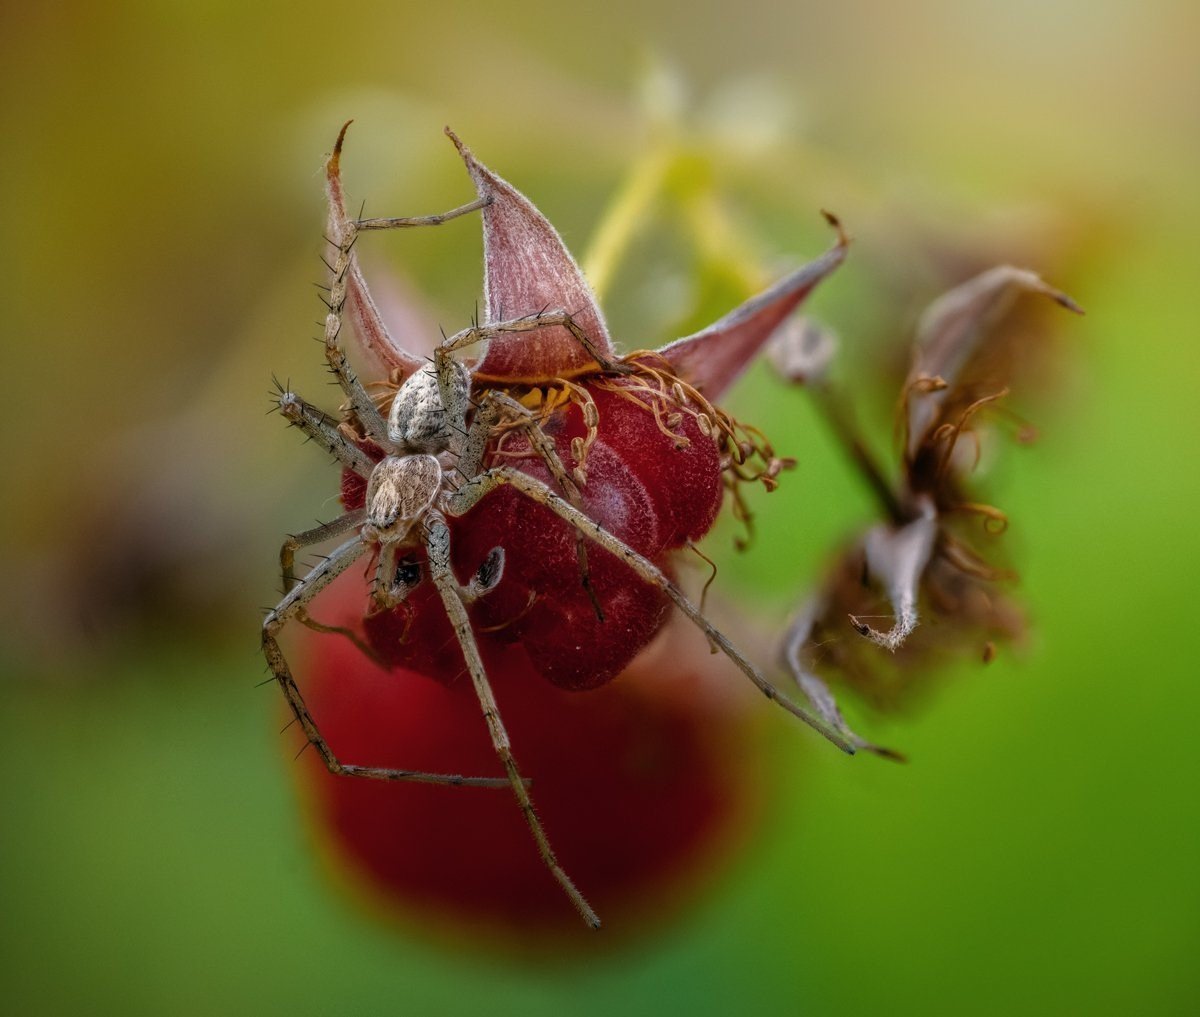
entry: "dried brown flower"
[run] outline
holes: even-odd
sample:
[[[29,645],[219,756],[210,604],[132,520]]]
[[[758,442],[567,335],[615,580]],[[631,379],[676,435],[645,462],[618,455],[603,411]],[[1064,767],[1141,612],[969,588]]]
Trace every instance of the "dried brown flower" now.
[[[876,495],[885,519],[850,541],[821,588],[804,603],[790,625],[781,651],[786,665],[817,710],[857,746],[886,755],[896,754],[871,744],[849,730],[828,687],[814,669],[834,673],[880,706],[893,704],[913,687],[916,674],[931,671],[938,659],[969,653],[990,661],[998,643],[1013,640],[1024,628],[1021,612],[1000,589],[1000,581],[1014,577],[985,550],[1007,527],[1007,516],[972,494],[972,475],[980,460],[981,421],[997,412],[1022,349],[1022,332],[1002,327],[1015,299],[1025,292],[1042,294],[1080,314],[1079,305],[1028,270],[1004,266],[986,271],[944,294],[927,309],[917,327],[911,367],[900,394],[900,420],[903,443],[898,480],[890,483],[853,431],[823,377],[836,346],[832,336],[810,324],[783,333],[776,341],[772,357],[779,372],[795,384],[806,383],[849,448]],[[881,599],[890,606],[890,627],[875,626]],[[862,639],[845,638],[847,619]]]

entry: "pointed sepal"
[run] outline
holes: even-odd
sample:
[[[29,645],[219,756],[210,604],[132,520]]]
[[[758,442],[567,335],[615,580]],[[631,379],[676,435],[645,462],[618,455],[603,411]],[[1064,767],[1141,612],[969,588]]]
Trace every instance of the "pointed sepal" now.
[[[480,196],[489,202],[482,210],[485,261],[484,294],[487,324],[559,309],[570,314],[601,354],[612,354],[612,345],[603,317],[590,287],[556,230],[525,196],[481,164],[449,128],[446,133],[458,148]],[[541,380],[581,373],[596,362],[564,326],[549,327],[494,337],[475,371],[476,376],[491,380]]]
[[[675,373],[698,389],[710,400],[716,400],[739,377],[771,336],[822,280],[843,262],[848,248],[848,239],[836,219],[827,213],[826,217],[838,232],[837,243],[822,256],[795,271],[763,292],[751,298],[713,324],[694,334],[675,341],[657,351],[671,366]]]

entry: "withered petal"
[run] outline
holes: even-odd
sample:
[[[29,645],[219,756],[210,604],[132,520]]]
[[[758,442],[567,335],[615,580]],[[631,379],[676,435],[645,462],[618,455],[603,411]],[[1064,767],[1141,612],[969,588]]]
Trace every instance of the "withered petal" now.
[[[861,634],[889,651],[896,651],[917,626],[919,593],[922,577],[929,562],[937,532],[937,516],[932,504],[926,502],[919,518],[899,528],[886,524],[875,526],[865,535],[864,546],[868,570],[883,585],[893,610],[894,624],[888,631],[880,631],[851,616],[851,622]]]
[[[842,263],[848,249],[848,240],[840,230],[836,245],[813,261],[795,271],[763,292],[753,297],[705,329],[670,343],[657,352],[670,363],[674,372],[698,389],[709,399],[717,399],[740,376],[763,345],[781,324],[804,300],[818,283]]]
[[[484,299],[488,324],[547,311],[567,311],[602,354],[612,353],[612,344],[600,310],[587,281],[553,226],[519,191],[478,162],[468,149],[448,127],[446,132],[462,156],[480,197],[490,200],[482,211],[485,261]],[[555,326],[492,338],[475,374],[494,380],[542,380],[576,373],[594,362],[591,357],[565,327]]]
[[[905,384],[908,411],[907,428],[907,453],[910,459],[915,456],[929,428],[937,419],[939,410],[954,387],[959,376],[991,328],[1003,315],[1020,292],[1033,292],[1045,295],[1069,310],[1082,315],[1082,309],[1070,297],[1047,284],[1035,272],[1010,266],[997,266],[978,275],[945,293],[930,304],[920,319],[914,344],[913,365]],[[923,383],[936,379],[938,384]]]

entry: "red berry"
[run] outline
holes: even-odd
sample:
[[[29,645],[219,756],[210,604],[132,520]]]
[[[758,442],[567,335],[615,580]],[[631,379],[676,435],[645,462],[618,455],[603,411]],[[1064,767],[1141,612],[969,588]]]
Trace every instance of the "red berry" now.
[[[615,933],[628,934],[667,917],[745,834],[756,798],[758,759],[746,730],[745,692],[689,627],[673,626],[616,681],[583,697],[533,679],[522,647],[488,644],[486,666],[519,759],[558,857]],[[301,772],[307,799],[330,858],[373,903],[416,921],[515,938],[520,944],[560,942],[564,935],[595,945],[530,843],[528,828],[508,791],[385,783],[332,776],[312,753]],[[306,699],[328,741],[343,761],[475,776],[503,775],[468,677],[438,683],[409,670],[385,670],[373,664],[345,638],[310,635],[306,648]],[[365,590],[359,577],[342,579],[323,602],[325,618],[332,606],[349,623]]]

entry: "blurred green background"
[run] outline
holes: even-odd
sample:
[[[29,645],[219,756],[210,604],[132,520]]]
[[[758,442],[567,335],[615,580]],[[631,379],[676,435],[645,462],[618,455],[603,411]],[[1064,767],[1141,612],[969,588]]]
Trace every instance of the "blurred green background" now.
[[[1194,522],[1200,369],[1194,299],[1200,225],[1200,14],[1187,1],[838,4],[609,4],[601,18],[565,4],[450,1],[413,10],[395,4],[75,3],[0,8],[5,368],[1,649],[0,1009],[14,1013],[863,1013],[1195,1013],[1200,1003],[1200,842],[1194,604],[1200,533]],[[300,392],[323,392],[312,282],[320,278],[321,160],[344,118],[357,118],[345,161],[349,188],[375,215],[432,213],[468,199],[468,181],[439,131],[450,122],[486,161],[532,197],[580,252],[629,171],[668,137],[689,154],[682,187],[711,200],[707,252],[689,240],[680,204],[657,204],[604,299],[614,333],[648,346],[740,299],[738,266],[797,262],[827,245],[816,209],[835,208],[857,237],[851,259],[814,302],[846,340],[841,376],[885,443],[892,397],[872,373],[874,342],[901,350],[917,313],[964,266],[1011,260],[1039,270],[1088,308],[1087,319],[1062,318],[1059,366],[1026,407],[1043,432],[1034,449],[1007,450],[989,493],[1006,510],[1034,629],[1029,645],[983,669],[969,660],[916,715],[893,721],[851,710],[859,727],[910,752],[910,767],[848,760],[773,717],[771,810],[749,854],[679,922],[631,949],[548,969],[434,945],[361,919],[322,878],[293,800],[273,689],[258,689],[257,608],[271,599],[278,535],[330,508],[330,470],[263,411],[270,372],[289,375]],[[758,552],[735,559],[717,536],[725,596],[779,618],[871,506],[804,399],[756,370],[730,400],[802,466],[761,510]],[[401,267],[447,327],[459,327],[479,294],[475,226],[376,243],[374,264]]]

